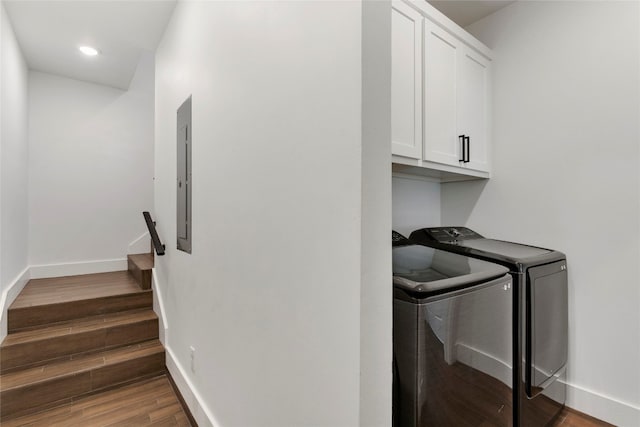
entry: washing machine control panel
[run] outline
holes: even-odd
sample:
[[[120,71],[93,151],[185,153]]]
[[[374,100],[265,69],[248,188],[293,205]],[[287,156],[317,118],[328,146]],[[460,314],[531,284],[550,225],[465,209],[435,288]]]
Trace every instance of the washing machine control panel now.
[[[424,239],[432,241],[447,242],[483,238],[482,236],[470,229],[463,227],[430,227],[414,231],[411,236],[411,239],[417,238],[417,240]]]
[[[401,234],[397,232],[392,230],[392,246],[403,246],[410,245],[411,243],[406,237]]]

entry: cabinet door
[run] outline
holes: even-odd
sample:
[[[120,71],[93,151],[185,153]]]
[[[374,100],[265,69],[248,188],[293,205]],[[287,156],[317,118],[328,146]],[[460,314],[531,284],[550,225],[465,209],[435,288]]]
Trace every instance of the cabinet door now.
[[[392,154],[418,159],[422,158],[422,16],[412,8],[400,2],[392,2],[392,130]]]
[[[461,143],[458,137],[456,122],[456,90],[460,42],[448,33],[429,20],[425,19],[424,24],[425,43],[424,52],[424,123],[425,129],[424,160],[447,164],[456,166],[460,166]]]
[[[489,73],[490,62],[480,55],[464,45],[460,53],[460,63],[458,79],[458,133],[469,136],[468,155],[469,162],[464,164],[468,168],[483,171],[489,171],[489,151],[488,147],[489,113],[489,92],[490,88]]]

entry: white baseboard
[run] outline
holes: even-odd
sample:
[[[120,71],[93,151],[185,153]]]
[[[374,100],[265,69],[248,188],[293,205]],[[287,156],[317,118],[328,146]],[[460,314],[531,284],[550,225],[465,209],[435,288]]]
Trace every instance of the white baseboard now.
[[[204,403],[201,397],[185,373],[185,371],[178,361],[170,347],[165,346],[166,354],[166,364],[167,368],[178,388],[183,398],[199,427],[207,427],[220,426]]]
[[[0,342],[2,342],[6,336],[8,331],[8,323],[7,312],[9,307],[30,279],[30,268],[26,267],[2,293],[0,297]]]
[[[128,245],[128,254],[132,254],[149,253],[151,250],[151,242],[149,232],[146,232],[140,236]]]
[[[168,332],[169,326],[166,318],[164,304],[164,300],[159,286],[155,267],[152,270],[152,281],[153,309],[158,317],[159,321],[159,339],[162,344],[166,347],[168,342]]]
[[[166,367],[179,390],[192,415],[200,427],[211,427],[221,425],[215,419],[201,397],[197,390],[189,379],[184,368],[178,361],[169,344],[169,324],[166,317],[164,301],[155,268],[152,268],[152,275],[153,303],[154,312],[158,315],[160,330],[160,340],[164,346],[166,351]]]
[[[127,270],[127,258],[117,259],[90,261],[68,263],[37,265],[30,266],[31,279],[69,276],[76,275],[99,273]]]
[[[640,407],[601,394],[573,384],[567,384],[567,396],[566,405],[571,408],[620,427],[636,427],[640,426]]]

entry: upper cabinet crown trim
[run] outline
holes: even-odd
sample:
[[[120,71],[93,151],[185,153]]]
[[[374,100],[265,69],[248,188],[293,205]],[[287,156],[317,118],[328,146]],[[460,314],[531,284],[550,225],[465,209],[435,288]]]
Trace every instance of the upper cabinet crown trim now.
[[[442,29],[450,33],[476,51],[487,59],[492,61],[492,51],[484,44],[473,36],[460,26],[430,4],[425,0],[404,0],[403,2],[410,6]]]

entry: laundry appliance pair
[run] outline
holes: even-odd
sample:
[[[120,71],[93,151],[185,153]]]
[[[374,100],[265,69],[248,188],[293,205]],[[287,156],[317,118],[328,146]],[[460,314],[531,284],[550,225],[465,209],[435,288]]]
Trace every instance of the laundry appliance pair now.
[[[566,391],[564,379],[567,359],[567,257],[558,251],[486,238],[465,227],[432,227],[414,231],[408,239],[393,232],[393,267],[394,423],[394,427],[417,426],[544,426],[552,422],[564,406]]]

